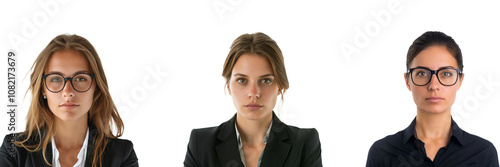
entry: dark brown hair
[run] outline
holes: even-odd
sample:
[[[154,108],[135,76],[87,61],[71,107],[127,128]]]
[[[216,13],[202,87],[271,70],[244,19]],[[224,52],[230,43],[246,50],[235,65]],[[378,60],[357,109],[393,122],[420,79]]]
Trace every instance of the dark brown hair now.
[[[289,88],[289,84],[286,72],[284,63],[284,59],[281,51],[276,42],[267,35],[260,32],[250,34],[244,34],[235,39],[232,44],[228,55],[224,63],[222,75],[226,81],[226,86],[229,82],[231,77],[232,70],[238,59],[241,55],[246,54],[255,54],[263,57],[267,59],[271,65],[276,82],[277,82],[278,88],[281,93],[281,97],[283,100],[283,95],[288,88]]]
[[[454,40],[453,38],[449,36],[442,32],[436,31],[427,31],[416,39],[413,43],[409,48],[407,55],[406,66],[407,70],[409,70],[411,64],[415,57],[423,50],[429,47],[434,46],[442,46],[446,47],[449,52],[453,55],[457,63],[458,67],[459,70],[463,71],[463,62],[461,50],[458,45]]]

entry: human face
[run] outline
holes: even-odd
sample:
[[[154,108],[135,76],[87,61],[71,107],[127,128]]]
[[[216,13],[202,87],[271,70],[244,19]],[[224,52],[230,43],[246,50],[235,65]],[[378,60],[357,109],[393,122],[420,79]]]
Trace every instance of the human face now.
[[[406,72],[405,75],[405,79],[407,88],[412,92],[413,98],[418,110],[427,113],[437,114],[444,113],[450,113],[451,107],[455,100],[456,94],[460,87],[463,79],[463,73],[459,78],[455,85],[449,86],[445,86],[440,83],[436,75],[431,75],[431,81],[426,85],[422,86],[418,86],[413,83],[410,76],[406,77]],[[423,50],[416,56],[411,64],[410,68],[420,67],[424,67],[432,70],[436,70],[444,68],[449,67],[457,69],[458,67],[455,59],[451,53],[447,50],[445,46],[432,46]]]
[[[62,91],[56,93],[50,92],[43,82],[43,93],[47,98],[48,105],[52,113],[59,119],[63,121],[68,121],[85,120],[88,118],[87,114],[92,105],[93,97],[95,89],[95,82],[87,92],[77,92],[72,86],[70,81],[68,80]],[[66,49],[54,53],[49,60],[43,75],[54,74],[59,74],[65,77],[72,77],[76,74],[83,73],[91,74],[90,66],[87,59],[80,52],[70,49]]]
[[[272,118],[272,111],[276,103],[277,97],[280,94],[278,88],[270,63],[264,57],[254,54],[244,54],[239,57],[232,70],[231,76],[228,87],[229,93],[232,97],[233,103],[238,112],[238,115],[248,120],[257,120],[265,118]]]

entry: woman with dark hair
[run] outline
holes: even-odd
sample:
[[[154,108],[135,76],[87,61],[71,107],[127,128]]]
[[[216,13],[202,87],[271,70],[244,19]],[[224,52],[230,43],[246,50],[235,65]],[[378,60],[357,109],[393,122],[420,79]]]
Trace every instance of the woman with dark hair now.
[[[216,127],[197,129],[192,130],[184,165],[188,167],[224,167],[228,166],[239,167],[271,166],[276,167],[280,166],[293,167],[317,167],[322,166],[321,155],[321,148],[318,133],[315,129],[302,129],[287,125],[280,121],[273,111],[279,94],[282,98],[289,86],[284,64],[282,53],[275,41],[263,33],[242,34],[234,41],[225,62],[222,75],[225,79],[228,92],[232,97],[233,103],[237,111],[233,118]]]
[[[453,120],[451,116],[451,107],[455,100],[456,94],[460,87],[464,78],[462,55],[460,48],[452,38],[441,32],[430,32],[425,33],[416,39],[410,47],[408,51],[406,65],[407,71],[404,75],[407,87],[412,93],[417,109],[417,116],[406,129],[377,141],[372,146],[369,152],[366,167],[408,166],[428,166],[451,167],[466,166],[499,167],[497,152],[492,143],[482,138],[463,131]]]
[[[116,138],[122,135],[124,126],[110,94],[105,74],[99,57],[95,49],[87,39],[77,35],[59,35],[52,40],[40,54],[33,64],[29,90],[32,96],[31,104],[27,116],[26,130],[21,133],[7,135],[0,149],[0,167],[22,167],[45,166],[66,167],[70,166],[77,167],[96,167],[100,166],[111,167],[133,167],[138,166],[137,158],[131,141]],[[116,136],[112,130],[116,128]]]

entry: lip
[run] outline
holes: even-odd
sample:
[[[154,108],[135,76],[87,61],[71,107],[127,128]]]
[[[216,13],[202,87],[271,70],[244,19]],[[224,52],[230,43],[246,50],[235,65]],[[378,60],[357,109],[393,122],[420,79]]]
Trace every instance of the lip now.
[[[250,103],[246,105],[243,106],[245,107],[252,111],[258,110],[263,107],[262,105],[255,103]]]
[[[428,97],[424,99],[429,102],[436,103],[441,101],[445,99],[437,96],[431,96],[433,97]]]
[[[60,105],[59,106],[59,107],[69,110],[71,110],[79,106],[78,104],[74,103],[73,103],[68,102],[64,103]]]

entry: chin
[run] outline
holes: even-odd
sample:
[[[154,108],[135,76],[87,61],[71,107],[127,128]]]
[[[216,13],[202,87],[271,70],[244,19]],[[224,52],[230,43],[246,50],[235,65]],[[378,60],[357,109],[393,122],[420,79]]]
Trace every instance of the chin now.
[[[63,111],[63,112],[56,115],[55,116],[61,120],[66,122],[67,121],[74,121],[78,120],[84,116],[82,115],[77,115],[77,114],[70,111]]]
[[[442,107],[426,107],[428,108],[423,108],[422,111],[423,111],[430,114],[442,114],[446,112],[447,110],[446,108]]]
[[[257,110],[253,111],[245,109],[242,109],[239,113],[245,118],[249,120],[258,120],[264,118],[268,113],[262,110]]]

